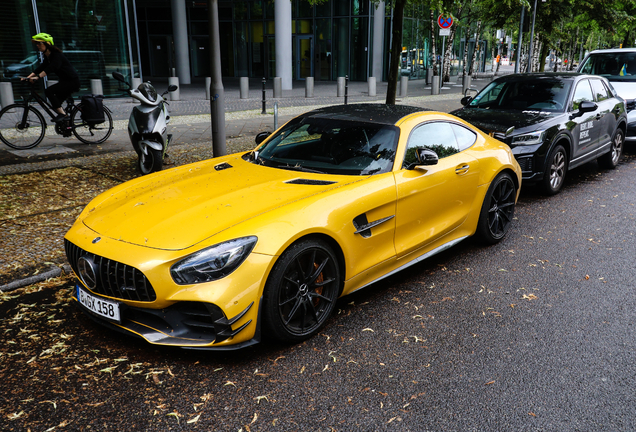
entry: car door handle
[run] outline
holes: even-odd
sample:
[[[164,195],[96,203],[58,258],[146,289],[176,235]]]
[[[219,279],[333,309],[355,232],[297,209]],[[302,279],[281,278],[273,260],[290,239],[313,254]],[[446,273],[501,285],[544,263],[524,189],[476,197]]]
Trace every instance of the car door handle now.
[[[602,117],[602,116],[600,113],[596,115],[596,120],[600,120]]]
[[[457,166],[455,171],[458,175],[467,173],[468,172],[470,167],[469,166],[468,164],[463,164],[458,166]]]

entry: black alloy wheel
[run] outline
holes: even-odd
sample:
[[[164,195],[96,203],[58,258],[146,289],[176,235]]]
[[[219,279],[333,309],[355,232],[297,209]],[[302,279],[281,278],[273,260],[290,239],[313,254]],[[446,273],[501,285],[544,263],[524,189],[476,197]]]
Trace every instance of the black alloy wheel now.
[[[600,165],[604,168],[613,169],[617,167],[621,157],[622,157],[624,146],[624,135],[622,129],[617,129],[611,142],[610,151],[601,156],[598,160]]]
[[[562,145],[557,145],[550,154],[542,183],[543,192],[549,195],[555,195],[560,191],[563,185],[568,167],[567,153]]]
[[[506,234],[509,230],[513,219],[516,200],[517,190],[514,182],[510,174],[506,173],[500,173],[492,183],[486,195],[482,206],[476,234],[481,241],[488,244],[494,244],[500,241]]]
[[[263,313],[263,325],[268,329],[267,334],[282,342],[299,342],[308,338],[317,332],[324,324],[333,311],[340,291],[341,279],[338,261],[330,247],[321,241],[309,239],[295,244],[283,253],[271,272],[265,289]]]

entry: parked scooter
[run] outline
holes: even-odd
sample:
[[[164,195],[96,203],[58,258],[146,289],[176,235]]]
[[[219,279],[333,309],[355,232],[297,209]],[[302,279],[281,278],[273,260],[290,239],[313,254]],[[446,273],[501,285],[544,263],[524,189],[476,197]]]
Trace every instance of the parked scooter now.
[[[172,135],[167,133],[167,126],[170,117],[167,107],[168,103],[163,96],[178,89],[177,85],[170,85],[164,93],[158,95],[154,87],[148,82],[142,83],[135,89],[127,82],[122,74],[114,71],[111,75],[117,80],[127,85],[129,95],[142,103],[134,107],[129,118],[128,131],[131,142],[138,155],[138,168],[142,175],[162,170],[164,157]]]

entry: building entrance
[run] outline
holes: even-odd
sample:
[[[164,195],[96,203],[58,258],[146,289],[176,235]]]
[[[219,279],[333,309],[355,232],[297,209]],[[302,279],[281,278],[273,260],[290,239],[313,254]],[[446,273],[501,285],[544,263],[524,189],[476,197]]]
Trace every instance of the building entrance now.
[[[306,77],[314,77],[314,56],[313,52],[314,48],[313,43],[313,36],[295,36],[294,47],[295,45],[294,53],[295,61],[294,76],[296,80],[305,80]]]
[[[171,77],[170,71],[174,67],[173,50],[172,44],[173,46],[172,36],[166,35],[155,36],[151,35],[149,36],[150,44],[149,54],[150,53],[151,77]]]

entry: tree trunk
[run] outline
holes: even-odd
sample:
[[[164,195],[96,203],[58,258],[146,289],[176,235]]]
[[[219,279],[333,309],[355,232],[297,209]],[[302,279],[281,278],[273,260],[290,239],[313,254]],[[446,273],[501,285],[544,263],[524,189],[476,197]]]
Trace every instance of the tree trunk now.
[[[395,105],[396,100],[397,86],[399,77],[402,46],[402,32],[404,7],[406,3],[406,0],[396,0],[393,14],[392,27],[392,36],[391,53],[386,100],[386,105]]]
[[[443,75],[443,82],[450,82],[451,61],[452,53],[454,42],[458,25],[454,24],[456,25],[451,26],[443,61],[444,68]],[[463,9],[463,5],[461,5],[458,10],[455,20],[458,22],[461,18],[462,11]]]
[[[475,44],[475,48],[474,48],[471,60],[469,72],[469,75],[473,75],[475,72],[475,64],[478,50],[479,46],[479,39],[481,35],[481,30],[482,22],[479,20],[477,23],[477,27]]]
[[[493,42],[491,45],[491,72],[495,73],[494,72],[495,64],[495,45]],[[496,31],[495,31],[493,39],[494,41],[496,38]]]
[[[435,32],[436,30],[436,20],[434,16],[434,10],[430,9],[431,36],[431,46],[433,61],[432,60],[433,77],[438,75],[437,65],[436,42]]]
[[[549,46],[547,43],[543,43],[539,55],[539,69],[537,69],[541,72],[545,72],[545,58],[547,57],[549,50]],[[555,63],[556,61],[556,55],[555,57]]]
[[[469,41],[469,35],[471,32],[472,24],[473,23],[469,21],[466,28],[465,40],[465,44],[464,49],[463,58],[462,77],[466,76],[467,70],[468,51]]]

